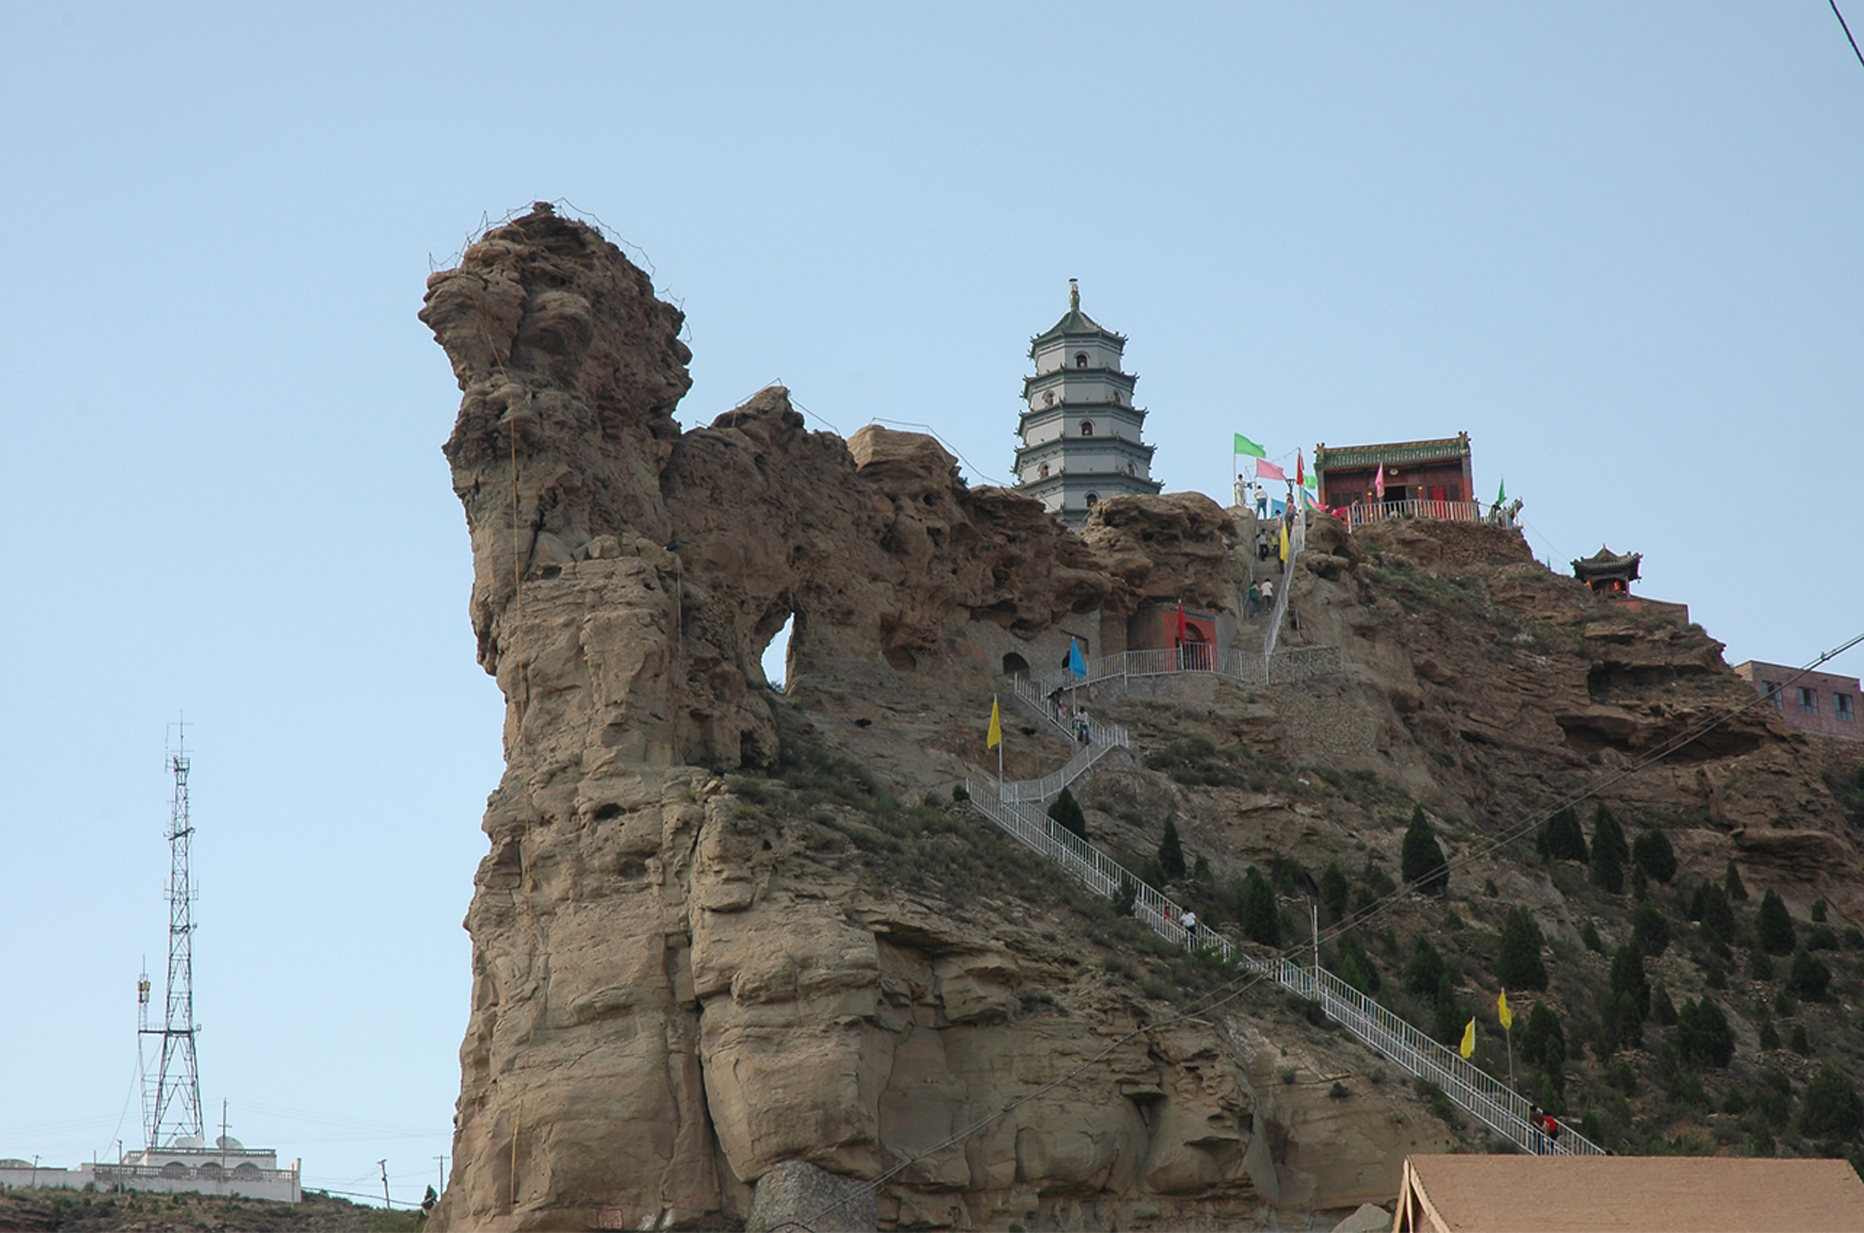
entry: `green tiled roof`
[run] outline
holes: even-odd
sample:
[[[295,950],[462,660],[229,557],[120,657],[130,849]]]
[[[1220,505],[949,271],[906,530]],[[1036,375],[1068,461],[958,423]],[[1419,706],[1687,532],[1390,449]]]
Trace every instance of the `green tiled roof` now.
[[[1458,461],[1469,456],[1469,443],[1466,433],[1452,438],[1331,448],[1320,446],[1316,449],[1314,464],[1316,470],[1375,468],[1381,465],[1393,466],[1445,461]]]
[[[1031,350],[1044,343],[1066,336],[1099,335],[1118,340],[1123,346],[1127,340],[1125,336],[1107,330],[1100,326],[1084,313],[1077,309],[1068,312],[1049,330],[1031,339]]]
[[[1608,576],[1615,573],[1628,572],[1631,578],[1637,578],[1642,553],[1615,554],[1606,546],[1602,546],[1599,552],[1592,557],[1572,560],[1571,564],[1576,577],[1583,579],[1598,576]]]
[[[1124,336],[1106,330],[1080,310],[1078,289],[1071,287],[1070,310],[1051,328],[1031,339],[1031,351],[1041,343],[1065,336],[1075,336],[1097,334],[1116,339],[1123,345],[1127,340]]]

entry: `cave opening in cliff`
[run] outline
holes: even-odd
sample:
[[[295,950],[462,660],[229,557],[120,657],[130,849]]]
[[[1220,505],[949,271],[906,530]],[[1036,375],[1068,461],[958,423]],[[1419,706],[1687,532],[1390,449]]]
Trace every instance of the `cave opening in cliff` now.
[[[788,650],[795,618],[793,610],[784,614],[780,626],[769,636],[760,656],[763,672],[771,688],[780,692],[784,690],[789,677],[788,666]]]

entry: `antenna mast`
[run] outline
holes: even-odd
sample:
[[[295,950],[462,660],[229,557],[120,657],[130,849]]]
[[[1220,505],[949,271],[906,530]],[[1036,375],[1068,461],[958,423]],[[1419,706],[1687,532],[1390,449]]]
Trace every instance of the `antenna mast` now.
[[[144,1067],[144,1113],[148,1147],[161,1147],[165,1132],[171,1145],[182,1137],[203,1141],[203,1119],[197,1067],[195,1036],[199,1029],[193,1018],[191,940],[193,891],[190,870],[191,829],[188,782],[190,759],[185,751],[185,724],[179,721],[169,726],[176,736],[176,746],[165,751],[167,764],[174,777],[170,830],[171,868],[167,897],[170,907],[169,954],[164,1025],[158,1028],[147,1027],[147,977],[138,986],[143,1008],[138,1037],[160,1037],[160,1060],[153,1090],[148,1087],[148,1072]]]

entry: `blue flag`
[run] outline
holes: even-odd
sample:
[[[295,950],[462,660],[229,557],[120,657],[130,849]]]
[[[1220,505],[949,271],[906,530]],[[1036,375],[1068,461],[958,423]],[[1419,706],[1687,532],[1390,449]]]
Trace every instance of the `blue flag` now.
[[[1270,506],[1270,516],[1279,517],[1283,515],[1286,507],[1284,501],[1272,500]]]
[[[1087,671],[1078,641],[1071,639],[1071,647],[1068,666],[1072,674],[1078,679],[1085,679]]]

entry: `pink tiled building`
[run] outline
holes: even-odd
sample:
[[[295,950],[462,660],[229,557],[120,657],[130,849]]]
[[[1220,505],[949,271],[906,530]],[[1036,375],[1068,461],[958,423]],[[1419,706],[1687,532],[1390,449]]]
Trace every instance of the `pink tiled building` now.
[[[1750,682],[1782,715],[1791,726],[1810,733],[1864,740],[1864,725],[1859,721],[1860,679],[1815,671],[1802,674],[1797,668],[1758,661],[1749,661],[1734,667],[1735,673]]]

